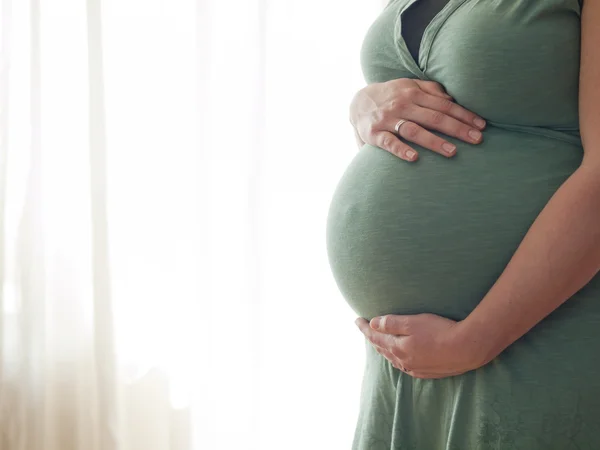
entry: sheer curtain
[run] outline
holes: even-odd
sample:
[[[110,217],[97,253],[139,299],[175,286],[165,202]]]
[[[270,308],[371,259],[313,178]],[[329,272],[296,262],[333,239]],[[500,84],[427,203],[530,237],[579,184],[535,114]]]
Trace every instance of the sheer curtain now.
[[[0,450],[277,450],[350,448],[358,406],[364,346],[352,313],[339,294],[329,271],[323,240],[328,201],[343,169],[357,151],[346,112],[351,95],[363,85],[358,58],[361,38],[383,3],[377,0],[0,0]]]

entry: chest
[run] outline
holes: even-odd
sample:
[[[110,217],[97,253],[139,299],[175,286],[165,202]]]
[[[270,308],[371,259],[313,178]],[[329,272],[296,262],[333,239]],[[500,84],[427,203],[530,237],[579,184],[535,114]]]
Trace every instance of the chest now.
[[[403,77],[427,79],[440,82],[458,102],[491,120],[524,125],[570,128],[577,126],[577,108],[580,38],[580,8],[579,0],[450,0],[424,25],[418,46],[418,59],[412,55],[406,44],[406,21],[415,2],[428,0],[391,0],[367,32],[361,51],[361,63],[366,81],[370,83]]]

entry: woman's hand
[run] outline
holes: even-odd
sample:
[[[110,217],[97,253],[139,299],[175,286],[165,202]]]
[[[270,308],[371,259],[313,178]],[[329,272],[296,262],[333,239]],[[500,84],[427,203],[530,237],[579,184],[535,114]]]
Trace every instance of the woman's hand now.
[[[466,335],[461,327],[461,323],[433,314],[417,314],[415,315],[388,315],[372,319],[370,323],[364,318],[357,319],[356,324],[366,337],[375,347],[376,351],[390,361],[394,367],[416,378],[442,378],[461,374],[478,368],[489,362],[489,352],[485,342],[481,342],[477,339]]]
[[[445,92],[441,85],[435,82],[402,78],[382,83],[371,84],[362,89],[354,96],[350,108],[350,120],[354,127],[357,140],[360,145],[366,143],[380,147],[407,161],[415,161],[418,157],[418,153],[399,139],[394,126],[403,118],[406,122],[399,127],[399,135],[403,138],[448,157],[453,156],[456,152],[456,146],[425,129],[436,130],[472,144],[477,144],[483,139],[480,130],[485,129],[485,120],[452,101],[451,97]]]

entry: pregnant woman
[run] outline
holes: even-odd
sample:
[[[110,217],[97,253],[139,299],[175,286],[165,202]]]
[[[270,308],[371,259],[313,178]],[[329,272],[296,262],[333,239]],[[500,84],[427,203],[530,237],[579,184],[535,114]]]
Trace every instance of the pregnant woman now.
[[[600,112],[600,0],[391,0],[370,28],[364,40],[361,61],[368,86],[354,98],[351,116],[361,148],[336,186],[327,220],[327,245],[331,268],[342,294],[359,317],[357,323],[366,337],[366,362],[353,450],[541,450],[600,449]]]

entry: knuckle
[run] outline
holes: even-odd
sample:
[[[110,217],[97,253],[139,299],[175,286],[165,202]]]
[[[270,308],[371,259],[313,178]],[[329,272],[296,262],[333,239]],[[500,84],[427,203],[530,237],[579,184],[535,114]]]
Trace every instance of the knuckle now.
[[[439,111],[433,111],[431,115],[431,120],[432,124],[438,126],[442,124],[443,123],[446,116],[443,112]]]
[[[413,102],[417,100],[423,92],[417,87],[411,87],[406,90],[407,92],[407,98]]]
[[[393,138],[389,135],[385,134],[381,140],[381,147],[387,150],[393,150]]]
[[[406,114],[409,110],[411,106],[411,102],[409,98],[405,99],[397,99],[393,101],[393,105],[392,109],[396,114],[400,114],[402,115]]]
[[[417,137],[420,133],[420,127],[414,123],[412,122],[407,122],[401,127],[402,134],[404,137],[411,140]]]
[[[374,111],[373,118],[373,122],[377,124],[379,124],[383,123],[386,119],[388,114],[388,112],[385,108],[381,108]]]
[[[403,102],[400,99],[396,98],[392,98],[394,99],[390,99],[388,104],[388,108],[393,111],[397,110]]]
[[[366,135],[371,137],[375,135],[377,131],[377,129],[374,123],[373,122],[369,122],[365,127],[365,129]]]
[[[368,116],[368,120],[369,126],[373,127],[382,122],[383,114],[381,110],[376,110],[371,112]]]
[[[441,111],[447,113],[451,112],[454,106],[453,102],[447,99],[440,99],[440,104],[439,106]]]

